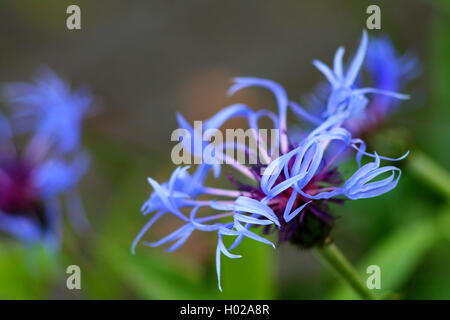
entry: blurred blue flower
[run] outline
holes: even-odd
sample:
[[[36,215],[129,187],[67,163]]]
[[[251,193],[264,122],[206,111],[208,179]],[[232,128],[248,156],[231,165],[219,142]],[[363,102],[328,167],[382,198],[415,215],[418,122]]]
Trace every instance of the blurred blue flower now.
[[[412,80],[420,74],[419,62],[414,54],[408,53],[401,55],[397,53],[391,40],[385,35],[369,40],[364,35],[356,56],[351,62],[346,75],[343,74],[343,62],[344,48],[339,48],[335,56],[333,70],[318,60],[313,63],[321,70],[328,80],[328,83],[320,83],[309,97],[306,102],[312,109],[322,110],[325,103],[329,114],[331,108],[338,108],[339,104],[338,100],[351,102],[350,92],[359,95],[359,103],[355,103],[355,98],[353,105],[342,103],[340,109],[348,108],[349,113],[343,126],[352,132],[353,136],[360,136],[365,132],[369,132],[377,128],[388,114],[393,111],[400,101],[408,97],[404,95],[395,92],[401,90]],[[309,114],[298,104],[291,102],[294,114],[315,124],[323,120],[323,117]],[[372,84],[372,88],[358,88],[363,79],[360,72],[356,78],[351,70],[356,68],[359,72],[362,68],[368,75]],[[373,98],[369,101],[364,96],[368,93],[373,94]],[[352,74],[351,81],[344,81]]]
[[[387,90],[372,88],[356,88],[355,83],[360,71],[367,48],[368,36],[364,33],[360,46],[348,69],[344,73],[343,60],[344,48],[337,49],[333,71],[317,60],[314,65],[327,77],[332,87],[327,100],[327,110],[321,117],[312,116],[298,104],[290,100],[282,86],[270,80],[255,78],[237,78],[230,89],[229,94],[248,87],[261,87],[270,91],[275,97],[278,110],[276,114],[266,110],[254,111],[245,105],[233,105],[216,114],[207,123],[208,127],[220,128],[226,121],[239,116],[246,118],[251,129],[258,133],[260,117],[267,117],[272,121],[273,127],[280,130],[279,141],[281,155],[258,146],[268,161],[249,166],[234,162],[226,163],[236,170],[236,174],[228,177],[234,188],[228,189],[210,188],[205,183],[206,172],[212,167],[201,165],[197,170],[203,174],[190,176],[187,171],[189,167],[177,168],[169,181],[161,185],[149,178],[154,191],[141,210],[145,214],[155,212],[133,242],[132,251],[152,225],[168,212],[181,220],[183,225],[172,233],[156,242],[143,241],[143,245],[157,246],[173,242],[168,251],[177,250],[195,230],[215,233],[217,237],[216,264],[220,290],[221,255],[239,259],[241,255],[229,252],[236,248],[245,237],[276,247],[264,235],[277,231],[279,242],[289,241],[303,248],[323,245],[328,239],[335,219],[328,204],[333,203],[341,204],[345,201],[379,196],[395,188],[400,178],[400,169],[394,166],[381,166],[381,160],[394,161],[403,159],[407,154],[397,159],[382,157],[375,153],[367,153],[364,141],[353,136],[343,123],[351,120],[355,113],[364,112],[369,100],[367,93],[376,93],[404,100],[408,96]],[[314,125],[313,129],[305,134],[301,139],[291,139],[287,129],[287,113],[289,109]],[[337,158],[354,150],[357,167],[355,172],[346,177],[339,171]],[[180,125],[184,128],[192,128],[185,119],[179,116]],[[363,164],[361,159],[365,156],[374,161]],[[225,245],[224,238],[234,238],[230,245]],[[239,148],[248,148],[243,144]]]
[[[21,83],[7,84],[3,89],[5,101],[14,110],[11,122],[7,117],[0,116],[0,230],[25,242],[43,241],[50,246],[57,247],[59,242],[61,215],[60,200],[64,201],[70,219],[78,231],[84,231],[88,226],[77,185],[89,168],[89,156],[81,147],[79,140],[81,132],[81,122],[92,100],[86,92],[78,91],[74,93],[70,91],[69,85],[48,69],[34,84]],[[23,116],[27,118],[27,122],[21,121]]]
[[[392,92],[401,90],[412,80],[418,76],[420,70],[417,58],[411,53],[407,53],[403,55],[399,56],[396,51],[392,42],[387,36],[381,36],[370,41],[364,66],[372,80],[373,86],[378,89]],[[360,133],[369,131],[377,127],[384,119],[388,114],[394,111],[399,103],[399,100],[388,95],[378,94],[375,93],[373,98],[367,106],[366,112],[358,117],[347,122],[345,125],[355,135],[360,135]]]
[[[80,89],[72,91],[69,84],[49,69],[44,69],[34,83],[12,83],[4,86],[3,92],[5,99],[13,108],[15,118],[27,118],[29,125],[22,126],[22,130],[32,131],[37,137],[51,141],[62,152],[70,152],[79,148],[82,121],[88,111],[92,103],[92,96],[84,89]]]
[[[366,32],[364,31],[359,47],[354,57],[351,61],[347,70],[344,70],[343,59],[345,50],[342,46],[335,52],[333,69],[331,69],[321,61],[315,60],[314,64],[323,74],[331,85],[331,92],[328,97],[327,102],[327,108],[324,116],[329,117],[329,119],[333,119],[337,122],[345,120],[356,115],[360,115],[364,113],[368,103],[367,94],[376,94],[390,97],[398,99],[408,99],[410,96],[381,88],[373,88],[369,87],[361,88],[356,87],[357,83],[357,79],[364,61],[368,47],[368,37]]]

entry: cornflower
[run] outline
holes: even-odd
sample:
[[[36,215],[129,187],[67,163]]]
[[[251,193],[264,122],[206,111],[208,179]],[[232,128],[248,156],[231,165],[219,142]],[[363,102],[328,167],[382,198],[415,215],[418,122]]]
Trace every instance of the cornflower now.
[[[4,100],[12,110],[11,117],[0,115],[0,230],[26,243],[42,242],[51,247],[58,247],[61,231],[61,217],[64,205],[77,231],[84,231],[88,225],[77,184],[89,169],[89,155],[80,145],[81,123],[91,104],[92,98],[86,90],[72,91],[68,83],[49,70],[45,70],[33,83],[11,83],[4,86],[3,91]]]
[[[339,48],[335,55],[333,69],[318,61],[313,62],[331,84],[331,89],[326,101],[326,110],[321,118],[311,115],[298,104],[290,100],[282,86],[270,80],[255,78],[236,78],[228,92],[230,96],[238,91],[251,87],[261,87],[273,92],[277,105],[277,114],[267,110],[255,111],[243,104],[236,104],[225,108],[205,122],[205,127],[217,129],[232,118],[244,117],[259,143],[262,138],[258,136],[260,119],[267,116],[279,132],[279,152],[263,148],[263,144],[258,144],[264,160],[255,165],[248,166],[235,162],[226,162],[237,172],[227,178],[235,187],[231,189],[211,188],[204,183],[210,170],[214,170],[216,179],[220,178],[220,168],[213,164],[201,164],[191,176],[188,166],[176,168],[168,182],[160,184],[151,178],[147,179],[154,190],[149,199],[142,208],[143,215],[154,213],[132,244],[133,253],[144,235],[156,221],[168,214],[181,220],[184,224],[172,233],[156,242],[143,241],[144,245],[153,247],[171,243],[167,251],[174,251],[184,244],[195,230],[213,233],[217,236],[216,259],[218,286],[221,291],[220,276],[221,257],[240,258],[234,251],[245,237],[275,247],[266,235],[273,233],[278,234],[278,243],[290,242],[302,248],[321,247],[328,243],[335,218],[331,211],[330,203],[342,204],[346,201],[380,196],[397,187],[401,174],[400,168],[390,165],[382,166],[381,161],[399,161],[408,155],[394,159],[367,152],[364,141],[353,137],[351,132],[343,125],[356,114],[365,111],[371,94],[383,95],[397,99],[408,99],[406,95],[387,90],[367,87],[358,88],[355,83],[366,55],[368,39],[365,31],[358,49],[348,68],[344,69],[343,62],[344,48]],[[289,109],[315,127],[301,139],[292,139],[287,128],[287,117]],[[338,157],[353,150],[358,168],[348,177],[344,177],[338,166]],[[190,137],[196,137],[194,130],[185,118],[178,114],[179,126],[191,133]],[[252,152],[244,145],[236,144],[231,147]],[[195,151],[189,143],[191,153],[201,156],[202,148]],[[231,245],[227,246],[223,238],[233,238]],[[362,157],[372,160],[363,164]]]

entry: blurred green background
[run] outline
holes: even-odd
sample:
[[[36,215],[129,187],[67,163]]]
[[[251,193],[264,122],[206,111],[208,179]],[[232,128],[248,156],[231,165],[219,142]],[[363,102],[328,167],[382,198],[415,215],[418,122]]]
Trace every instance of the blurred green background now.
[[[195,234],[179,252],[168,254],[161,248],[138,247],[136,255],[131,255],[129,248],[134,237],[146,221],[139,210],[151,190],[146,181],[147,175],[164,182],[174,167],[170,160],[170,134],[176,126],[175,114],[178,110],[192,120],[205,119],[232,101],[224,95],[233,76],[254,76],[272,79],[284,84],[291,98],[298,100],[307,95],[322,78],[310,62],[315,58],[330,62],[337,46],[345,45],[350,53],[356,46],[367,18],[366,9],[369,4],[379,4],[382,11],[382,32],[390,36],[400,52],[413,51],[419,58],[423,73],[405,91],[414,97],[402,105],[388,120],[386,128],[371,138],[371,146],[381,153],[399,154],[410,148],[411,156],[402,163],[403,175],[399,185],[394,191],[380,198],[350,202],[336,213],[340,216],[333,234],[336,243],[359,270],[365,280],[367,265],[376,264],[382,268],[382,289],[376,293],[395,293],[406,299],[450,299],[450,94],[450,1],[424,0],[370,1],[355,0],[213,1],[141,1],[109,0],[82,1],[50,0],[1,0],[0,5],[0,83],[29,80],[40,66],[47,65],[76,85],[87,85],[96,96],[99,113],[85,123],[84,141],[92,153],[94,167],[81,185],[93,231],[81,239],[68,225],[64,229],[63,249],[58,253],[50,253],[39,247],[26,247],[11,241],[0,242],[0,298],[7,299],[223,299],[315,299],[356,298],[311,252],[299,250],[287,244],[275,249],[248,240],[240,248],[244,259],[224,260],[222,277],[224,293],[217,291],[214,259],[215,239],[203,234]],[[82,31],[70,31],[65,28],[66,9],[69,4],[79,4],[82,11]],[[72,264],[81,266],[82,289],[70,291],[66,287],[66,267]],[[245,97],[254,104],[270,107],[267,96],[256,91]],[[154,239],[167,233],[171,226],[169,221],[154,230],[148,237]]]

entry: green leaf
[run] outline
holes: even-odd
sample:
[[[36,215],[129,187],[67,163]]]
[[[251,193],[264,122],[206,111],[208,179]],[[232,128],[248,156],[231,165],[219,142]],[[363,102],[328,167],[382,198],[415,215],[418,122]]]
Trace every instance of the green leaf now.
[[[221,279],[223,292],[220,297],[222,299],[273,299],[276,297],[275,282],[276,281],[274,269],[275,263],[275,250],[269,245],[260,243],[250,239],[244,239],[242,244],[232,251],[243,256],[242,258],[232,259],[222,256],[222,270]]]
[[[450,199],[450,173],[443,168],[438,164],[422,152],[416,151],[409,157],[408,168],[409,170],[418,177],[422,179],[432,187],[438,192]]]
[[[111,267],[116,271],[119,277],[126,281],[126,285],[132,289],[138,297],[146,299],[203,299],[214,298],[214,294],[202,282],[200,275],[192,270],[184,262],[170,260],[155,251],[149,255],[148,252],[135,255],[131,255],[129,249],[124,249],[117,246],[108,246],[104,254],[105,259],[111,263]]]
[[[55,253],[50,251],[39,245],[27,247],[19,243],[11,242],[12,243],[5,242],[0,245],[0,299],[44,299],[49,298],[52,285],[56,269],[57,261]]]
[[[368,266],[373,265],[378,265],[381,269],[381,289],[373,292],[377,294],[390,294],[396,292],[406,281],[429,248],[435,244],[439,237],[435,227],[436,218],[430,215],[430,217],[419,219],[405,226],[401,226],[396,230],[387,236],[370,252],[364,257],[359,265],[358,270],[361,277],[366,280],[369,275],[366,272]],[[358,297],[344,284],[339,284],[332,292],[329,297],[332,299],[357,299]]]
[[[436,226],[437,230],[443,238],[449,240],[450,242],[450,206],[446,206],[442,211],[442,212],[436,219]]]

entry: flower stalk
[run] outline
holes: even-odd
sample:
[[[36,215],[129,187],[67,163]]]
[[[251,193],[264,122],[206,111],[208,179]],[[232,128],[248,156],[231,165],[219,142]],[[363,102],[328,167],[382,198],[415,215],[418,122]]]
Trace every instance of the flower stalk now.
[[[332,267],[338,276],[350,286],[362,299],[367,300],[377,300],[377,297],[369,290],[365,284],[360,278],[357,272],[354,268],[334,243],[330,243],[320,247],[316,247],[315,251],[320,258],[328,263],[328,265]]]

